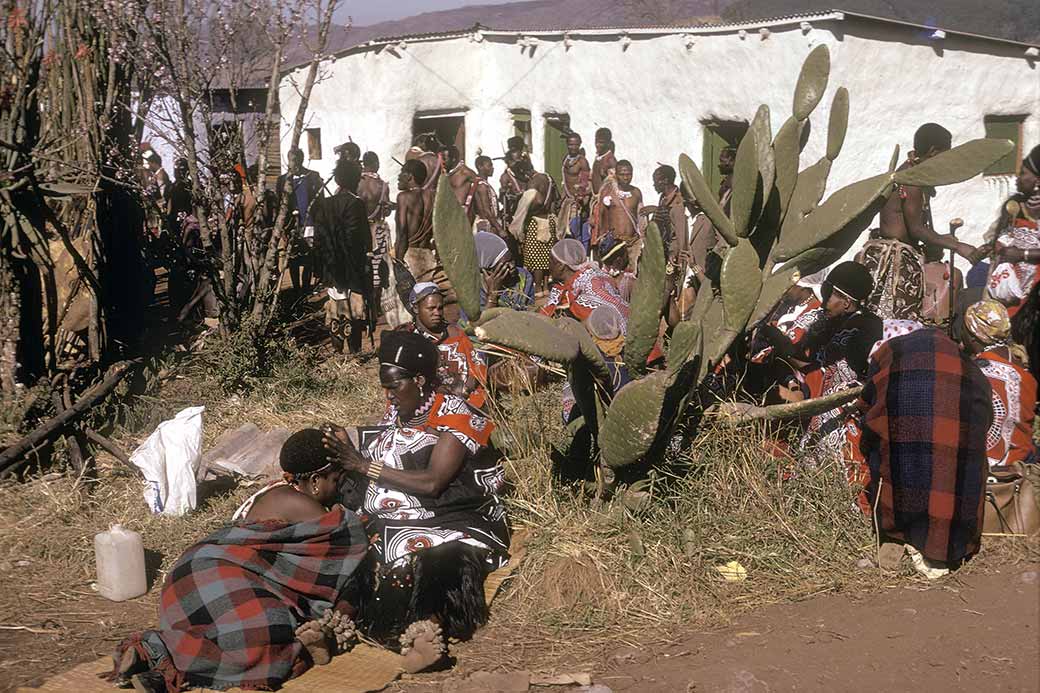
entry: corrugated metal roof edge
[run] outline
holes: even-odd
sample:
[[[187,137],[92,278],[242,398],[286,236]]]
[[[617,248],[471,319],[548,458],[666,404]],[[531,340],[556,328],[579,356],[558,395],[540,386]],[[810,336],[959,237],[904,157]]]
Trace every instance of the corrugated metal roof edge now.
[[[458,38],[471,35],[479,30],[483,36],[553,36],[636,35],[663,35],[684,34],[703,35],[732,33],[751,29],[770,28],[817,21],[843,21],[851,18],[932,31],[940,30],[950,35],[967,37],[1026,49],[1039,47],[1033,44],[973,33],[837,9],[828,11],[787,15],[737,22],[711,24],[647,26],[625,27],[621,26],[545,29],[498,29],[477,24],[473,27],[450,31],[406,34],[394,36],[377,37],[364,43],[353,45],[332,53],[333,58],[402,42],[426,42]],[[283,73],[287,73],[309,63],[309,61],[286,68]]]

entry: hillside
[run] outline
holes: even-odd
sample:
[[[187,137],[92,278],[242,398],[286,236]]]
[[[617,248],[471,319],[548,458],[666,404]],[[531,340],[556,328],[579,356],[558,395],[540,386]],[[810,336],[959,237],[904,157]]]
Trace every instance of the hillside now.
[[[975,0],[871,0],[735,0],[722,11],[724,21],[737,21],[833,9],[843,9],[848,11],[936,26],[961,31],[1027,42],[1040,42],[1040,0],[991,0],[986,3]]]

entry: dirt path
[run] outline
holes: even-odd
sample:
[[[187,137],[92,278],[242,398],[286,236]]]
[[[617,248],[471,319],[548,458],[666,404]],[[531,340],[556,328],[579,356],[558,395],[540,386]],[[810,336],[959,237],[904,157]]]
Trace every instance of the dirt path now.
[[[716,633],[692,633],[666,649],[653,652],[630,648],[620,649],[591,667],[573,669],[590,673],[595,683],[615,693],[685,693],[712,691],[727,693],[758,693],[782,691],[976,691],[1040,691],[1040,565],[1009,567],[1000,573],[975,574],[934,585],[920,584],[866,596],[822,596],[798,603],[765,608]],[[400,683],[395,690],[410,693],[495,691],[486,687],[472,688],[460,675],[446,681]]]

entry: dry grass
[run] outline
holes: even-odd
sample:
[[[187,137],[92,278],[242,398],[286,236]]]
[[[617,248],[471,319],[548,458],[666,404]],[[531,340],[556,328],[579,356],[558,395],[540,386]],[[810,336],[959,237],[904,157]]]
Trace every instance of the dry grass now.
[[[835,467],[789,469],[760,451],[764,429],[714,429],[698,432],[689,451],[669,453],[650,484],[651,501],[637,513],[618,500],[604,504],[587,497],[581,488],[553,481],[551,455],[567,438],[559,418],[559,388],[532,395],[507,398],[497,403],[497,414],[515,447],[505,464],[511,488],[507,501],[514,525],[534,529],[524,565],[497,601],[487,635],[463,651],[468,666],[540,666],[603,652],[605,648],[663,640],[683,629],[719,627],[752,607],[835,591],[872,591],[918,578],[856,568],[856,560],[874,555],[870,524],[855,509],[843,470]],[[131,603],[115,606],[93,595],[89,585],[94,578],[93,535],[117,522],[142,533],[156,581],[183,549],[226,521],[233,509],[252,489],[239,488],[208,497],[196,512],[182,519],[149,515],[142,500],[140,481],[104,464],[99,480],[89,480],[54,474],[26,483],[0,485],[0,626],[25,626],[31,631],[0,630],[0,679],[16,684],[109,650],[121,635],[153,623],[158,589]],[[264,430],[280,425],[292,430],[329,420],[348,425],[370,421],[384,406],[373,363],[362,364],[339,358],[324,361],[299,351],[247,394],[224,396],[215,382],[213,354],[204,354],[181,365],[158,397],[141,401],[115,436],[129,450],[156,424],[186,406],[205,404],[205,443],[210,446],[220,434],[251,421]],[[1040,561],[1037,542],[987,541],[982,555],[964,570],[983,570],[1023,560]],[[749,572],[745,582],[725,582],[715,567],[736,560]]]

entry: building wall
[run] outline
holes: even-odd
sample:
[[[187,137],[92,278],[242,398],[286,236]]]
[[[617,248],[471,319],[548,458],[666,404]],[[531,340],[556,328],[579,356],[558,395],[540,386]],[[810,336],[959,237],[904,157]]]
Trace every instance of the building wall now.
[[[700,163],[704,120],[750,120],[761,102],[769,105],[774,133],[790,114],[792,93],[802,61],[815,45],[829,44],[832,58],[831,87],[812,119],[814,125],[801,161],[804,168],[823,155],[831,94],[841,84],[851,91],[850,129],[845,147],[831,174],[829,191],[885,170],[896,143],[904,154],[911,148],[913,132],[923,122],[937,121],[952,131],[956,143],[984,135],[983,116],[990,114],[1027,114],[1024,146],[1040,143],[1040,74],[1016,46],[950,35],[941,50],[906,26],[844,22],[825,22],[806,32],[796,27],[772,30],[766,38],[756,32],[697,35],[689,48],[681,35],[643,37],[635,34],[626,49],[619,37],[576,37],[569,49],[561,39],[542,39],[534,49],[520,47],[513,38],[486,37],[482,42],[465,37],[352,53],[325,64],[311,98],[306,127],[321,127],[324,142],[353,141],[380,154],[383,177],[393,180],[400,168],[390,157],[402,158],[410,143],[412,118],[418,111],[466,109],[466,160],[471,163],[479,152],[499,157],[512,130],[510,109],[529,109],[532,115],[535,166],[541,167],[545,113],[569,113],[572,128],[582,134],[591,159],[593,130],[604,125],[613,130],[618,156],[635,164],[635,184],[652,200],[651,174],[658,162],[675,164],[682,151]],[[963,239],[978,242],[1014,184],[1012,177],[980,178],[941,190],[934,206],[936,228],[943,231],[952,217],[964,217]],[[304,71],[299,69],[282,80],[283,158],[298,100],[293,80],[302,82]],[[329,176],[335,161],[330,147],[322,160],[307,165]]]

